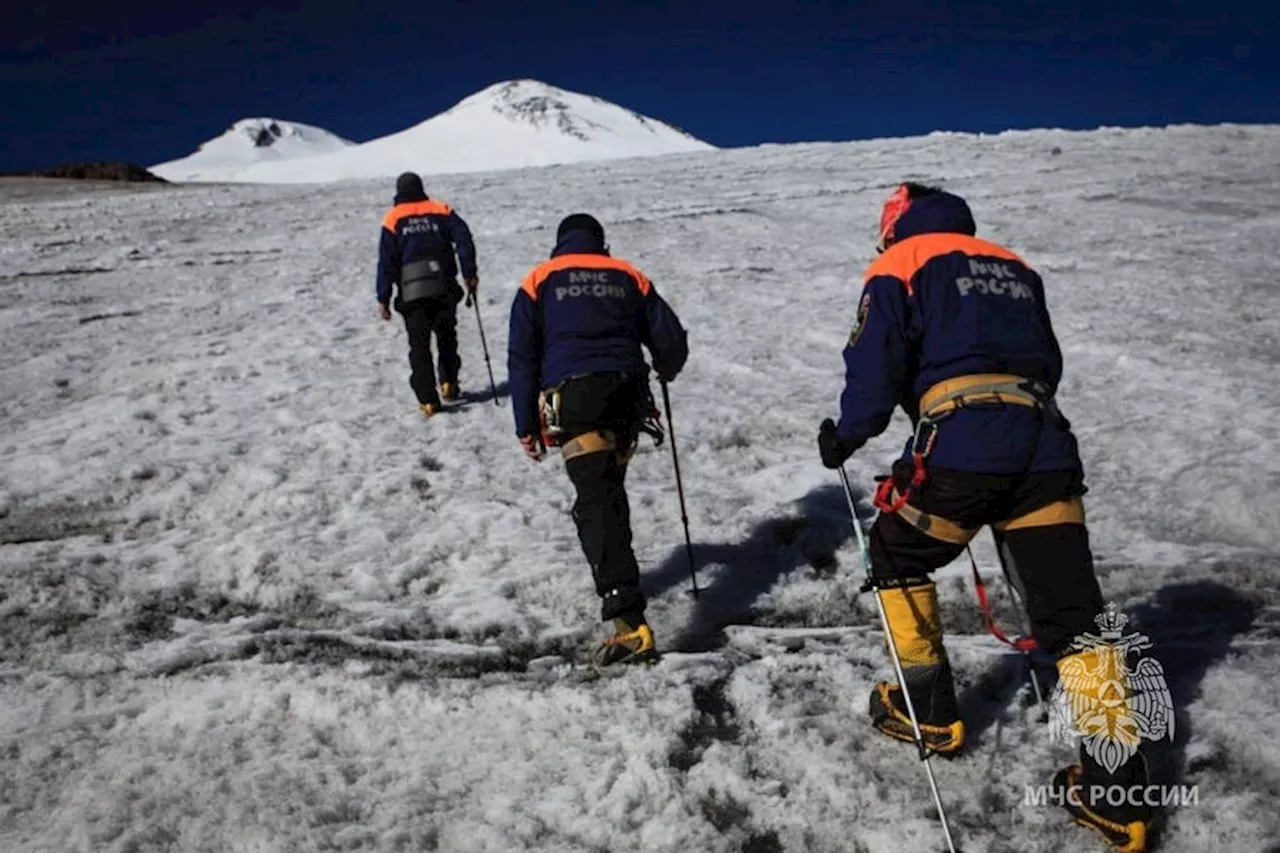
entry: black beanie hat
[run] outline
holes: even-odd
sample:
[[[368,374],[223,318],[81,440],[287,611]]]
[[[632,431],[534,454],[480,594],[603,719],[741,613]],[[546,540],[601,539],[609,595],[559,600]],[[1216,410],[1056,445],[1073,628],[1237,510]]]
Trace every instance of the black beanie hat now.
[[[399,175],[396,181],[396,196],[425,196],[425,192],[422,180],[418,174],[411,172],[406,172]]]
[[[603,244],[605,237],[603,226],[591,215],[583,213],[575,213],[563,219],[559,225],[556,236],[557,242],[561,240],[568,234],[575,231],[584,231],[592,234]]]

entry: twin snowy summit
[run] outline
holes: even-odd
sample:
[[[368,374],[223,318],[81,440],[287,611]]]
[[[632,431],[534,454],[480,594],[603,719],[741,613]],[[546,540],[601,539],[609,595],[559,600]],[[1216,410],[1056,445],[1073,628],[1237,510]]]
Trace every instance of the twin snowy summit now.
[[[711,150],[711,145],[665,123],[592,96],[568,91],[529,79],[497,83],[465,99],[444,112],[404,130],[358,144],[315,126],[269,118],[252,118],[239,121],[220,136],[205,143],[192,155],[149,167],[152,173],[173,182],[319,183],[339,180],[384,177],[406,171],[430,174],[484,171]]]

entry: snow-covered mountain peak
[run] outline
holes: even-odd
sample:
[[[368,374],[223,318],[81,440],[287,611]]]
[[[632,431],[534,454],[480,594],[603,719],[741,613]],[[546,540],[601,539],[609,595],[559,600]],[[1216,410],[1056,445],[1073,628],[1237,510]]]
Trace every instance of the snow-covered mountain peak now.
[[[697,141],[691,135],[677,128],[655,121],[596,96],[568,91],[537,80],[519,79],[494,84],[460,102],[444,115],[467,110],[486,109],[513,123],[530,125],[540,129],[555,129],[569,137],[588,142],[598,135],[606,135],[612,131],[607,116],[629,118],[634,125],[656,135],[672,131],[688,139]]]
[[[467,99],[458,106],[486,107],[502,117],[515,122],[527,123],[537,127],[556,127],[566,134],[585,140],[590,138],[586,132],[594,123],[574,113],[574,100],[587,100],[589,96],[575,95],[545,84],[530,80],[517,80],[494,85]]]
[[[294,141],[310,145],[321,145],[331,149],[336,144],[343,147],[354,144],[326,130],[305,124],[264,117],[242,119],[234,123],[224,136],[239,137],[246,139],[256,148],[269,148],[283,140]]]
[[[489,108],[501,115],[512,118],[529,118],[551,111],[570,112],[576,100],[608,104],[608,102],[594,96],[571,92],[539,81],[528,79],[519,79],[496,83],[464,99],[446,113],[479,106]]]
[[[224,179],[224,175],[259,163],[301,159],[330,153],[352,147],[354,143],[322,128],[302,123],[267,117],[252,117],[238,120],[220,135],[200,145],[198,150],[187,156],[151,167],[153,173],[172,181]]]
[[[527,79],[496,83],[464,99],[442,113],[400,131],[355,145],[319,128],[271,119],[245,119],[186,159],[153,167],[152,171],[168,180],[279,183],[318,183],[344,179],[386,177],[408,170],[429,174],[483,171],[710,150],[714,148],[680,129],[599,98]]]
[[[503,104],[515,104],[531,98],[553,98],[560,95],[568,94],[563,90],[540,81],[529,79],[515,79],[495,83],[461,100],[453,109],[457,109],[475,105],[486,105],[500,110]]]

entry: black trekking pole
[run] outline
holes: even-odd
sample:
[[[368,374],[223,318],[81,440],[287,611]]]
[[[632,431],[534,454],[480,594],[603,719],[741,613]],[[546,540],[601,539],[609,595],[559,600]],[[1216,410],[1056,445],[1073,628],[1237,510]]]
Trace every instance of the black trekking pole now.
[[[675,436],[668,386],[665,381],[660,380],[664,405],[668,426],[672,456],[686,546],[686,552],[692,587],[692,595],[696,598],[700,595],[696,574],[696,567],[690,533]]]
[[[1002,544],[997,539],[996,544],[997,554],[1006,583],[1018,612],[1024,636],[1033,637],[1028,610],[1025,604],[1025,597],[1020,583],[1016,582],[1010,571]],[[1021,648],[1025,670],[1029,675],[1035,695],[1037,708],[1043,711],[1047,708],[1045,697],[1040,684],[1031,650],[1027,648]],[[973,559],[971,549],[969,559]]]
[[[483,351],[491,386],[495,406],[500,406],[499,396],[497,391],[491,364],[490,357],[483,329],[479,307],[479,300],[477,295],[471,293],[471,301],[474,307]]]
[[[881,591],[876,581],[864,533],[856,512],[856,504],[848,476],[842,464],[838,470],[848,504],[866,575],[866,582],[861,590],[874,592],[882,626],[896,675],[911,722],[916,745],[927,776],[949,851],[956,853],[949,826],[930,760],[931,755],[926,746],[919,725],[918,720],[905,679],[900,658],[881,595]]]

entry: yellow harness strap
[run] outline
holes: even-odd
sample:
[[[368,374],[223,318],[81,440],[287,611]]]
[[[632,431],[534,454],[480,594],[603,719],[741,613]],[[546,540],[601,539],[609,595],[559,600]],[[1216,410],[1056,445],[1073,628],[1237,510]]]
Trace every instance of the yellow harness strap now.
[[[945,380],[930,387],[920,398],[919,410],[924,418],[935,418],[968,404],[993,403],[1010,403],[1035,408],[1045,408],[1047,401],[1038,397],[1025,387],[1030,381],[1026,377],[1004,374],[972,374]]]
[[[978,529],[966,528],[945,518],[924,512],[908,503],[903,503],[896,512],[903,520],[921,532],[935,539],[957,545],[966,545],[978,534]],[[891,500],[896,501],[901,497],[896,487],[891,494]]]
[[[1063,524],[1085,524],[1085,515],[1083,501],[1079,496],[1064,500],[1057,501],[1013,519],[992,524],[992,528],[998,532]],[[904,521],[932,538],[958,545],[966,545],[977,535],[978,529],[964,527],[943,517],[924,512],[906,502],[896,512]],[[899,493],[896,488],[892,493],[892,500],[898,500]]]
[[[1085,524],[1084,504],[1079,496],[1055,502],[1013,519],[993,524],[993,529],[999,532],[1026,528],[1050,526],[1061,524]]]
[[[579,435],[564,444],[561,449],[562,457],[566,460],[594,453],[617,450],[617,439],[613,432],[606,430],[596,430]]]

